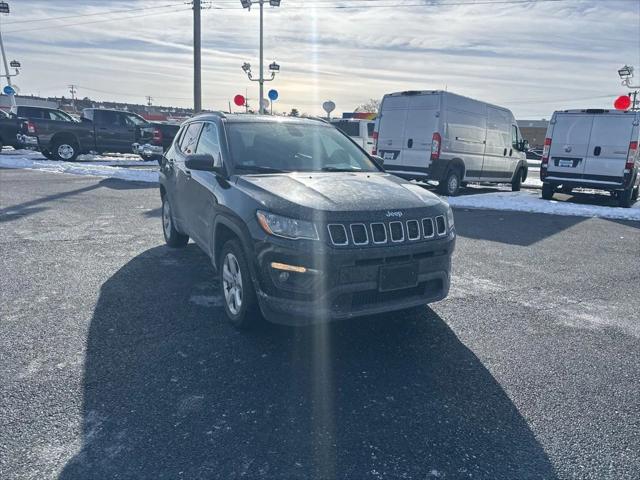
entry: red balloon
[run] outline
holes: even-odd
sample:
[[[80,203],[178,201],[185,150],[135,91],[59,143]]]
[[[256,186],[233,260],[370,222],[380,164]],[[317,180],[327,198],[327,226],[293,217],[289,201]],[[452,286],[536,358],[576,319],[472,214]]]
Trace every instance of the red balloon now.
[[[615,100],[614,105],[615,109],[620,110],[627,110],[631,105],[631,100],[629,96],[625,95],[619,97]]]
[[[241,95],[237,95],[234,97],[234,101],[235,105],[240,106],[244,106],[245,104],[245,97]]]

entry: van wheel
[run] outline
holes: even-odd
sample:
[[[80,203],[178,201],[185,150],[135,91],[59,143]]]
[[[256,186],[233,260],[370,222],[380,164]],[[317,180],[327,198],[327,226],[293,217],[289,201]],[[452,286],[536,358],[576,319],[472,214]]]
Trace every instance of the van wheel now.
[[[521,190],[523,172],[523,168],[519,168],[516,173],[511,183],[512,187],[512,191],[516,192]]]
[[[636,186],[633,193],[632,198],[632,200],[633,202],[637,201],[640,193],[640,186]]]
[[[442,195],[451,196],[456,196],[459,192],[461,184],[461,178],[460,172],[456,169],[450,169],[447,173],[444,179],[440,181],[438,186],[438,190]]]
[[[634,202],[634,187],[630,187],[619,193],[618,198],[619,206],[625,208],[630,208]]]
[[[172,215],[171,207],[167,196],[165,195],[162,200],[162,216],[163,232],[165,240],[168,246],[174,248],[182,248],[186,246],[189,240],[188,236],[180,233],[175,227],[175,224]]]
[[[542,198],[546,200],[552,200],[555,189],[553,185],[549,183],[543,183],[542,190]]]
[[[256,325],[261,318],[256,296],[249,268],[242,248],[237,240],[229,240],[223,245],[218,264],[219,280],[222,291],[225,312],[230,323],[237,329],[246,330]]]

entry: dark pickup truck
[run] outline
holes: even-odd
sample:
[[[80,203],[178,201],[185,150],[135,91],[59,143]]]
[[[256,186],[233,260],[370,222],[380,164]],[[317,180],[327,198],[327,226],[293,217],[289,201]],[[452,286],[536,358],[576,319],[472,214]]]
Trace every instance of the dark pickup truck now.
[[[48,158],[65,161],[73,161],[81,154],[94,152],[101,154],[105,152],[116,153],[131,153],[133,144],[143,144],[156,147],[153,152],[149,151],[149,155],[141,155],[145,159],[154,159],[162,155],[163,145],[170,145],[178,128],[171,125],[152,124],[133,112],[103,109],[84,109],[80,121],[66,124],[37,119],[33,119],[23,122],[21,139],[24,145],[37,148]]]
[[[0,118],[0,149],[4,146],[10,146],[17,148],[28,146],[18,139],[21,125],[24,121],[34,119],[42,121],[58,123],[63,122],[75,122],[71,116],[60,110],[51,108],[35,106],[17,106],[17,111],[8,113],[2,112]]]

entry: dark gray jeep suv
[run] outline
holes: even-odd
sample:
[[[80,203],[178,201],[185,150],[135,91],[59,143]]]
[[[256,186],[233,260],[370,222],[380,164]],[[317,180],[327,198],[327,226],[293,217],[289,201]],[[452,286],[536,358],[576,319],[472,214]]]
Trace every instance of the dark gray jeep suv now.
[[[219,277],[226,313],[232,324],[240,328],[248,327],[263,315],[270,321],[287,324],[303,324],[404,309],[443,299],[449,291],[451,261],[455,240],[453,214],[448,204],[419,186],[389,174],[348,137],[321,120],[265,116],[208,113],[195,116],[184,124],[163,159],[160,170],[160,187],[164,236],[170,247],[183,247],[191,237],[210,257]]]

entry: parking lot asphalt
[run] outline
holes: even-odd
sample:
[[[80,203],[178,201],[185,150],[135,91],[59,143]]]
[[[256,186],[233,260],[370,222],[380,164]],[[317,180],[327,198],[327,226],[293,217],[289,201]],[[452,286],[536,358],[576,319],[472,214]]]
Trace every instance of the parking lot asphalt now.
[[[226,324],[209,260],[195,245],[173,251],[162,244],[158,188],[150,184],[18,170],[0,170],[0,479],[168,479],[255,478],[637,479],[640,471],[640,327],[638,292],[640,281],[640,223],[486,210],[455,210],[458,239],[450,298],[412,314],[383,315],[299,330],[266,324],[252,333],[239,333]]]

